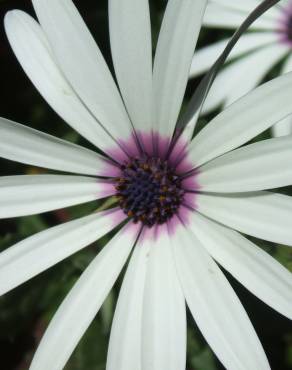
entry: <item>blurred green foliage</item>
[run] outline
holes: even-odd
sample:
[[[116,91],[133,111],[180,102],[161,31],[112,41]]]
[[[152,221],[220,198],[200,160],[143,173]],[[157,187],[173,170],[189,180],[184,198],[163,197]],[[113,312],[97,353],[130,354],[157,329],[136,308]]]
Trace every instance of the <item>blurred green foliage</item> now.
[[[0,298],[0,370],[27,370],[34,351],[48,323],[61,302],[85,268],[107,241],[106,237]],[[0,32],[1,88],[1,115],[23,123],[65,139],[89,147],[90,145],[69,128],[45,103],[25,76],[12,54],[2,28]],[[292,324],[260,302],[227,274],[230,281],[239,296],[251,318],[265,348],[273,369],[278,370],[292,369]],[[105,370],[105,364],[110,328],[116,300],[121,282],[121,277],[108,297],[101,310],[79,344],[67,365],[65,370]],[[79,217],[95,211],[102,203],[95,202],[46,214],[0,221],[0,251],[33,234],[62,222]],[[95,37],[111,67],[107,20],[107,0],[80,0],[76,3]],[[188,359],[187,370],[217,370],[223,368],[214,356],[190,316],[188,322]],[[291,248],[257,240],[257,244],[272,254],[275,258],[292,271],[292,252]],[[153,29],[153,43],[155,46],[166,0],[151,0],[152,25]],[[41,170],[0,159],[0,175],[35,173]],[[1,20],[8,9],[20,8],[33,14],[30,2],[26,0],[0,0],[0,10]],[[202,30],[199,45],[204,45],[228,35],[225,31],[210,31]],[[199,79],[190,82],[186,94],[188,100]],[[198,128],[202,128],[213,115],[201,119]],[[270,133],[266,132],[254,140],[260,140],[269,137]],[[277,66],[267,78],[278,75]],[[292,195],[291,188],[280,189],[287,194]]]

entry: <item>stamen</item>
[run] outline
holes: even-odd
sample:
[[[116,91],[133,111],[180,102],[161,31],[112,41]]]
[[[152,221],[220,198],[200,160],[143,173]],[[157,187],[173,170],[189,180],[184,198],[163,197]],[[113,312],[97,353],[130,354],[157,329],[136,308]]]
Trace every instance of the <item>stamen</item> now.
[[[176,174],[174,169],[170,166],[168,162],[159,158],[145,156],[141,158],[135,158],[126,163],[121,166],[121,176],[117,178],[115,186],[120,206],[127,215],[132,218],[135,223],[140,222],[149,227],[151,227],[156,224],[162,224],[166,222],[170,219],[177,213],[184,199],[185,191],[182,187],[182,179]]]

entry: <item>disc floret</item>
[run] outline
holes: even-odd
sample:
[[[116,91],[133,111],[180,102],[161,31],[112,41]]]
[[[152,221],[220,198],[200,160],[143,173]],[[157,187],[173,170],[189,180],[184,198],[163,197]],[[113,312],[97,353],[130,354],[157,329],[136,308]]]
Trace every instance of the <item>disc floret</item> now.
[[[167,161],[160,158],[144,156],[141,158],[133,158],[121,166],[121,176],[117,178],[115,186],[120,206],[127,215],[132,218],[135,223],[141,222],[150,228],[156,224],[160,225],[171,219],[178,211],[184,199],[185,191],[182,186],[182,180],[180,176],[176,174],[175,170]]]

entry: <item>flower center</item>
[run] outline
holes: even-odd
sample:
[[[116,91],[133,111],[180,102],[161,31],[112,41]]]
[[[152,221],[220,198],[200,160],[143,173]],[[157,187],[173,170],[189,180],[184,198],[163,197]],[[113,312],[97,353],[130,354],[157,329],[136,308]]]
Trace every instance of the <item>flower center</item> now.
[[[182,186],[182,179],[169,164],[166,160],[159,158],[145,156],[142,158],[135,158],[130,160],[121,167],[121,176],[116,179],[115,187],[120,206],[129,217],[132,217],[134,222],[141,222],[146,226],[151,227],[156,224],[162,224],[171,219],[173,215],[177,213],[186,193]]]

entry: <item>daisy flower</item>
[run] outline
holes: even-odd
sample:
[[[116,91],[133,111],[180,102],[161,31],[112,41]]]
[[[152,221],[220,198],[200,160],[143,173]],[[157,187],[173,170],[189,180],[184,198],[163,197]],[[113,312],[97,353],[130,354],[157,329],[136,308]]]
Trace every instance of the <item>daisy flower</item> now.
[[[292,71],[292,0],[283,0],[264,14],[250,27],[250,31],[243,35],[229,57],[230,62],[218,75],[203,108],[203,112],[207,114],[221,105],[228,106],[239,98],[259,85],[276,64],[281,63],[280,74]],[[203,23],[205,28],[211,28],[229,30],[235,30],[255,7],[260,4],[261,0],[209,0]],[[226,46],[228,39],[223,39],[196,51],[191,66],[190,76],[195,77],[207,71]],[[287,117],[273,127],[273,134],[275,137],[292,134],[292,117]]]
[[[241,234],[246,234],[274,242],[292,245],[292,198],[267,190],[292,184],[292,138],[288,136],[242,146],[254,137],[291,113],[292,74],[287,74],[265,84],[239,100],[217,116],[191,141],[175,133],[196,42],[207,1],[168,0],[152,68],[151,33],[148,1],[109,0],[109,17],[111,49],[119,91],[97,46],[71,0],[34,0],[33,4],[40,24],[23,12],[15,10],[6,15],[5,26],[10,43],[23,68],[42,95],[61,117],[84,137],[101,150],[100,154],[5,119],[0,120],[0,156],[11,160],[73,174],[12,176],[0,178],[0,214],[2,218],[30,215],[114,195],[117,203],[114,208],[65,223],[39,233],[9,248],[0,254],[0,294],[5,293],[117,228],[115,235],[84,271],[57,311],[42,339],[29,370],[61,370],[98,311],[125,264],[129,261],[114,314],[106,370],[184,370],[186,365],[186,303],[209,345],[227,369],[270,369],[261,344],[243,307],[218,265],[222,266],[259,298],[290,319],[292,315],[292,275],[270,256]]]

